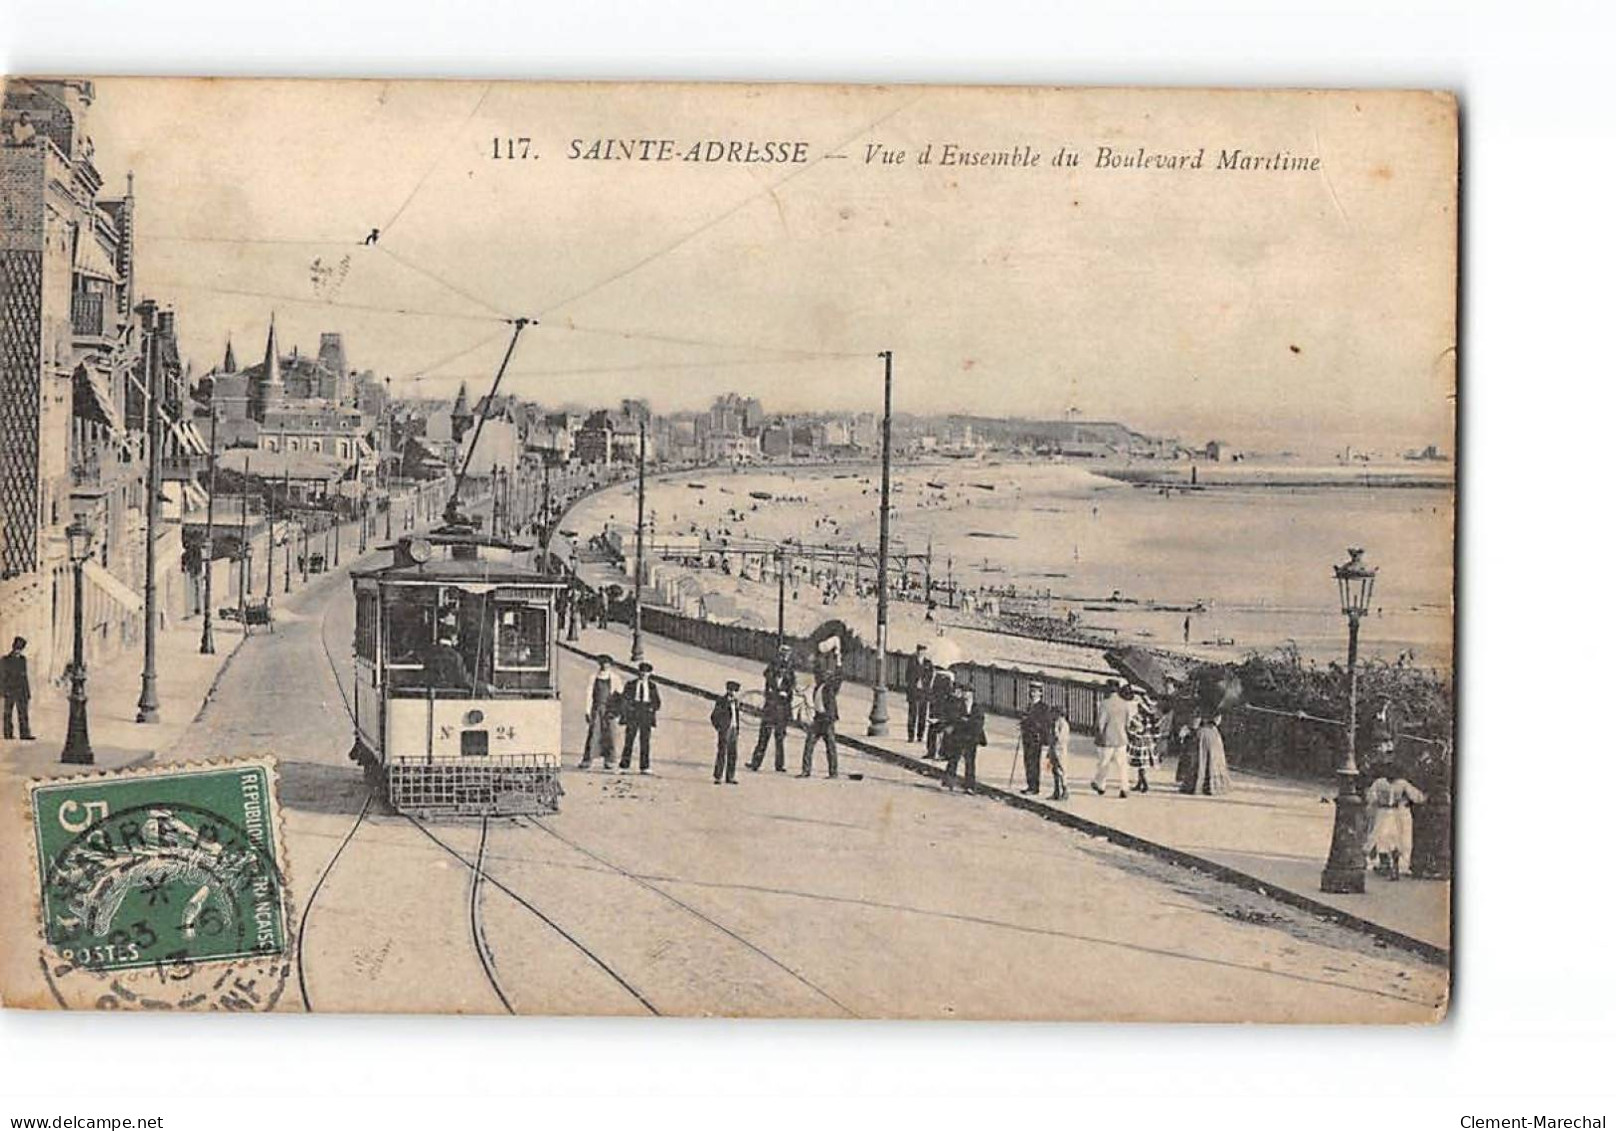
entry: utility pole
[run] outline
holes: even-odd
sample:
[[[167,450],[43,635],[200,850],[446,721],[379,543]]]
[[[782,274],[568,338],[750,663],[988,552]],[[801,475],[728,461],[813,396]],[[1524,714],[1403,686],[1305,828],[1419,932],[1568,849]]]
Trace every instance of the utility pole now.
[[[245,455],[244,460],[244,468],[241,488],[241,526],[240,531],[241,575],[238,596],[238,614],[244,636],[247,632],[246,606],[250,583],[250,569],[251,545],[248,533],[248,485],[250,481],[250,455]]]
[[[390,543],[393,539],[392,516],[393,454],[393,404],[391,394],[391,376],[385,377],[386,401],[384,408],[384,491],[387,503],[385,522],[385,537]]]
[[[644,648],[642,622],[642,589],[645,566],[644,538],[646,430],[643,416],[639,425],[639,438],[637,480],[637,505],[634,588],[634,613],[631,658],[636,664],[644,659]]]
[[[157,304],[148,298],[137,306],[136,311],[141,318],[147,418],[148,471],[145,559],[145,592],[144,655],[136,723],[155,723],[160,721],[156,666],[156,641],[158,626],[156,571],[156,543],[161,503],[161,429],[158,393],[156,385],[156,337],[153,324]]]
[[[275,557],[274,551],[275,541],[275,501],[273,491],[273,479],[266,479],[266,511],[267,529],[266,552],[266,608],[272,603],[274,592],[273,570]]]
[[[210,423],[209,444],[210,466],[204,540],[201,553],[203,573],[203,625],[199,652],[205,655],[215,654],[212,618],[212,566],[214,542],[214,504],[217,482],[217,441],[218,397],[216,387],[210,398]]]
[[[876,681],[867,731],[868,736],[885,736],[888,728],[888,576],[890,533],[892,377],[892,350],[887,350],[880,353],[885,362],[883,423],[882,428],[882,469],[877,580],[878,592]]]
[[[292,577],[292,544],[293,540],[288,530],[285,535],[285,546],[283,592],[287,594],[291,593]],[[290,469],[288,464],[283,476],[283,506],[290,512]],[[283,526],[285,517],[283,514]]]

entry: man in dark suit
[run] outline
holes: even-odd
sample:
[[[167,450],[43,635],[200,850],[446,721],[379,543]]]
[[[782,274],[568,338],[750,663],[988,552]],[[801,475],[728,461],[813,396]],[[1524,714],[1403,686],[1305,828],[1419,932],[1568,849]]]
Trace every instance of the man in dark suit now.
[[[925,742],[929,711],[929,701],[934,672],[933,665],[927,653],[927,644],[921,643],[917,647],[907,670],[905,691],[908,711],[907,732],[909,742]]]
[[[1054,742],[1054,708],[1044,700],[1044,688],[1041,682],[1032,682],[1029,687],[1029,702],[1020,719],[1020,736],[1027,786],[1020,792],[1035,796],[1040,793],[1040,775],[1043,751]]]
[[[838,778],[836,726],[839,717],[837,697],[842,679],[840,672],[834,668],[816,669],[810,697],[814,713],[808,729],[799,778],[811,777],[812,755],[816,741],[823,739],[826,749],[829,778]]]
[[[0,659],[0,695],[3,699],[3,733],[5,739],[19,738],[24,741],[34,740],[29,719],[29,705],[31,693],[25,650],[28,642],[18,635],[13,641],[10,652]],[[14,716],[16,725],[15,733],[13,727]]]
[[[942,784],[947,789],[954,789],[958,762],[963,758],[966,766],[964,784],[967,793],[976,788],[976,758],[978,749],[986,744],[984,708],[976,701],[971,687],[962,686],[959,690],[953,717],[950,721],[945,739],[946,766]]]
[[[775,658],[764,671],[764,699],[761,722],[757,740],[748,768],[753,771],[759,770],[771,736],[774,744],[776,772],[785,772],[785,734],[791,720],[793,699],[796,688],[796,676],[790,647],[782,644]]]
[[[622,693],[624,737],[622,754],[618,769],[626,772],[630,767],[633,747],[637,736],[639,743],[639,773],[651,775],[651,731],[656,727],[656,717],[661,705],[658,687],[652,679],[653,666],[648,662],[641,662],[638,667],[638,676]]]
[[[955,684],[953,672],[945,667],[934,669],[928,708],[927,747],[925,759],[934,760],[947,755],[941,749],[942,731],[948,719],[954,712],[955,698]]]
[[[737,681],[731,680],[726,682],[726,694],[716,702],[710,716],[716,735],[716,752],[713,778],[714,784],[737,784],[735,776],[738,752],[738,741],[740,730],[740,705],[738,694],[741,684]]]

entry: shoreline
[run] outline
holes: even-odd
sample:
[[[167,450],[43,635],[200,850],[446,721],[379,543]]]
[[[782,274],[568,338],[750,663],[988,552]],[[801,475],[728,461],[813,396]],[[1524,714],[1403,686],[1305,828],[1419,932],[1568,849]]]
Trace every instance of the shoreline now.
[[[927,620],[909,585],[893,595],[890,631],[895,648],[940,635],[953,636],[974,659],[1015,667],[1055,665],[1090,671],[1106,668],[1100,653],[1117,648],[1139,648],[1178,663],[1238,663],[1250,654],[1274,654],[1293,643],[1323,664],[1335,646],[1335,624],[1284,624],[1314,610],[1296,606],[1282,593],[1259,597],[1211,594],[1204,603],[1190,589],[1157,597],[1105,595],[1106,589],[1052,594],[1045,573],[1027,573],[1018,587],[973,574],[972,562],[961,560],[963,591],[971,594],[958,608],[939,590],[934,616]],[[746,557],[787,528],[775,517],[761,531],[747,528],[764,522],[748,492],[762,476],[795,482],[814,499],[803,520],[809,540],[855,541],[872,550],[873,517],[831,509],[826,490],[868,513],[873,503],[879,465],[842,462],[781,465],[681,467],[648,473],[646,482],[662,484],[649,506],[650,529],[680,534],[708,524],[706,557],[725,557],[723,570],[652,557],[648,598],[670,609],[712,621],[775,628],[777,589],[767,566]],[[908,493],[895,481],[894,515],[926,517],[940,503],[954,510],[987,504],[995,508],[978,519],[995,531],[993,537],[1037,537],[1010,527],[1002,532],[988,515],[1049,510],[1020,501],[1024,490],[1035,497],[1050,474],[1074,473],[1069,488],[1082,503],[1070,504],[1070,521],[1091,522],[1090,504],[1106,510],[1105,496],[1137,498],[1154,492],[1121,491],[1128,484],[1085,462],[1044,460],[1004,461],[963,468],[958,460],[941,460],[895,464],[895,480],[908,480]],[[786,630],[805,633],[827,618],[843,618],[862,637],[874,640],[875,599],[845,578],[825,589],[808,572],[839,567],[822,565],[797,571],[786,601]],[[617,490],[632,494],[632,484],[616,481],[574,502],[589,530],[598,530],[609,509],[623,516],[622,499],[601,508],[599,496]],[[1421,653],[1417,667],[1447,672],[1443,650],[1418,637],[1391,635],[1384,649],[1388,661],[1411,642]],[[709,509],[698,511],[702,496],[680,490],[676,500],[667,491],[685,478],[701,481]],[[1363,491],[1362,472],[1355,478],[1334,477],[1327,482],[1330,492]],[[947,504],[937,482],[915,495],[916,482],[935,468],[944,469],[934,477],[949,483]],[[1008,476],[992,494],[965,491],[975,478],[992,479]],[[1189,465],[1131,470],[1138,474],[1189,476]],[[1268,640],[1252,626],[1270,617],[1283,636]],[[1242,484],[1230,483],[1199,498],[1229,498]],[[1179,642],[1180,626],[1193,615],[1195,639]],[[1235,473],[1272,475],[1291,470],[1249,466]],[[1061,620],[1046,633],[1024,618]],[[627,585],[627,574],[620,563],[609,566],[618,583]],[[1321,468],[1296,468],[1292,474],[1317,479]],[[862,574],[873,585],[873,558],[866,558]],[[814,516],[824,513],[830,526],[820,535]],[[1284,497],[1266,490],[1250,492],[1251,499]],[[1445,486],[1445,481],[1427,475],[1419,486]],[[1048,611],[1022,606],[1048,601]],[[945,559],[938,557],[940,588]],[[1042,471],[1029,479],[1028,467]]]

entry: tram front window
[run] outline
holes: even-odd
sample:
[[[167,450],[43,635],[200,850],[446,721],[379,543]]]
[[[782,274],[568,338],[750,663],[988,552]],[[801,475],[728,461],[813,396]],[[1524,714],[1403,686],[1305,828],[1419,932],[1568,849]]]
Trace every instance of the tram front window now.
[[[393,687],[401,689],[466,693],[474,691],[480,620],[477,598],[453,589],[436,590],[424,589],[397,593],[388,608],[387,658]]]
[[[495,660],[496,670],[542,671],[548,668],[548,632],[547,609],[537,605],[500,603],[497,607],[498,627]]]

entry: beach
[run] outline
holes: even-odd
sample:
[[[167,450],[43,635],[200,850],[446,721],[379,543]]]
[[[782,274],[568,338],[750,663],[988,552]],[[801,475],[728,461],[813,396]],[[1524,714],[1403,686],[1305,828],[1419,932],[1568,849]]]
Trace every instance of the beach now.
[[[957,636],[971,659],[1103,671],[1099,649],[1005,635],[992,611],[1016,611],[1072,623],[1085,639],[1224,660],[1294,644],[1304,658],[1323,663],[1342,658],[1346,633],[1331,567],[1345,560],[1347,546],[1364,546],[1380,573],[1361,643],[1364,657],[1446,669],[1451,663],[1454,496],[1449,467],[1412,463],[1334,468],[1289,464],[1196,465],[1194,491],[1188,464],[1135,465],[1138,483],[1123,482],[1113,467],[1056,461],[941,461],[895,467],[893,472],[892,553],[909,553],[910,593],[923,593],[927,548],[936,609],[928,622],[922,600],[891,601],[891,647],[905,650],[938,633]],[[880,467],[837,464],[787,468],[707,469],[652,479],[647,486],[648,539],[696,534],[709,549],[776,542],[867,550],[856,570],[853,563],[798,565],[787,594],[787,629],[805,632],[831,615],[845,620],[868,640],[874,640],[873,551],[878,542]],[[657,579],[666,585],[676,568],[686,592],[698,585],[723,618],[772,628],[777,590],[772,576],[747,577],[759,559],[732,554],[729,571],[660,566]],[[568,522],[585,537],[611,527],[632,532],[635,493],[631,485],[609,489],[578,504]]]

